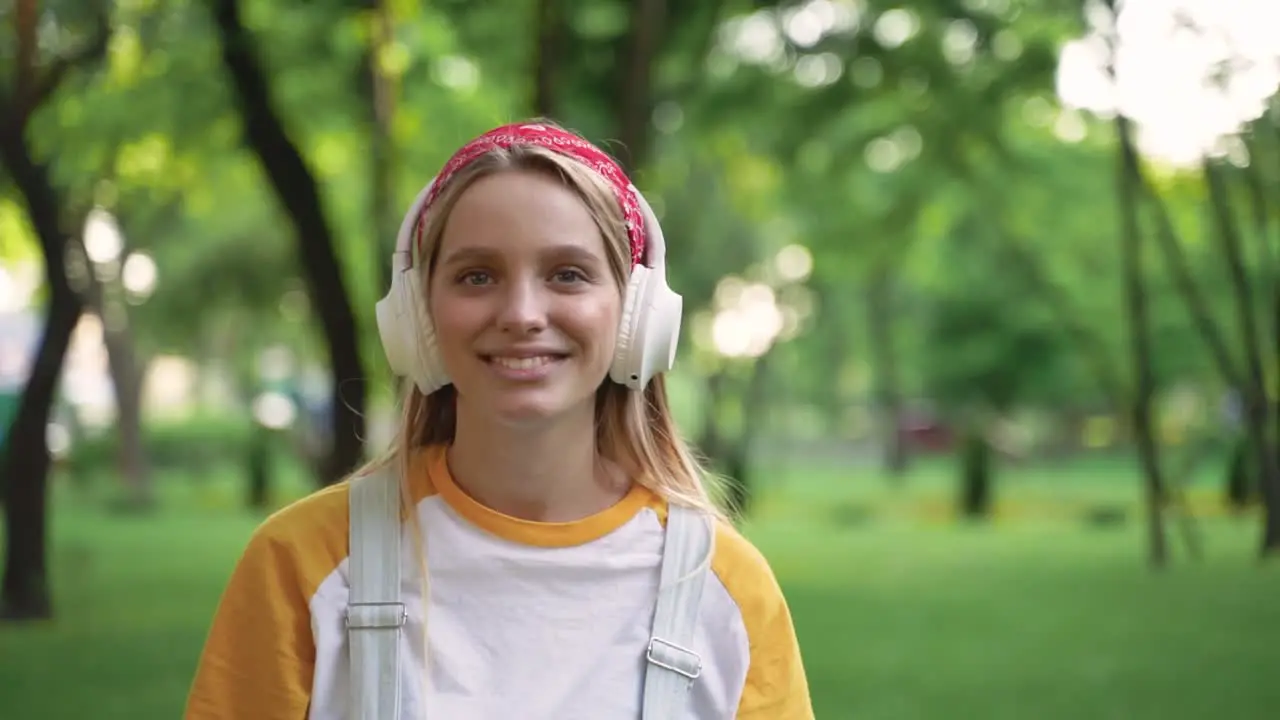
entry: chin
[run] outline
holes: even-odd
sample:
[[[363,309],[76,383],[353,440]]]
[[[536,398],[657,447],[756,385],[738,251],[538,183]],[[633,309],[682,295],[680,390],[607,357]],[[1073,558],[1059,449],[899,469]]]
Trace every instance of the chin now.
[[[489,411],[492,416],[503,424],[520,426],[535,423],[544,422],[562,414],[563,410],[553,403],[532,401],[519,401],[517,402],[501,402],[494,405]]]
[[[551,422],[581,409],[585,405],[581,400],[568,398],[550,393],[540,393],[516,392],[491,397],[484,412],[502,425],[520,428],[534,427]]]

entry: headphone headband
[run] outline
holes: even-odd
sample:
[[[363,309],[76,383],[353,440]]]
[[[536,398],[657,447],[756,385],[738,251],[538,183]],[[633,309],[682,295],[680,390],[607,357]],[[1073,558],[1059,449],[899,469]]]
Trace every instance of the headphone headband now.
[[[433,177],[419,192],[403,219],[397,234],[393,259],[393,272],[402,272],[414,266],[414,260],[410,241],[415,235],[415,226],[421,213],[424,202],[433,189],[437,180]]]

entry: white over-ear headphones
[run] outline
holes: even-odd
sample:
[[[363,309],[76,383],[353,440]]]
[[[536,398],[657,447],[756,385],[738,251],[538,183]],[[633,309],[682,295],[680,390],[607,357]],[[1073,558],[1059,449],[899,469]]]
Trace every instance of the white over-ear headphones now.
[[[669,371],[674,364],[682,316],[682,297],[667,286],[665,270],[665,241],[658,220],[642,194],[632,186],[639,203],[646,232],[644,255],[640,263],[632,268],[626,290],[614,357],[609,372],[610,379],[633,390],[642,390],[655,375]],[[390,368],[395,374],[409,378],[425,396],[451,383],[442,363],[428,309],[424,271],[417,267],[415,229],[423,205],[432,190],[434,179],[419,193],[400,225],[392,261],[392,281],[387,295],[376,304],[375,312],[382,343]]]

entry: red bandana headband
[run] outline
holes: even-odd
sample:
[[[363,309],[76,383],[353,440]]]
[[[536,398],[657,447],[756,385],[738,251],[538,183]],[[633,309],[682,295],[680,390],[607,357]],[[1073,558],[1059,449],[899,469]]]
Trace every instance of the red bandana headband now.
[[[417,241],[420,246],[424,216],[442,190],[459,170],[486,153],[499,148],[508,148],[514,145],[536,145],[576,160],[592,169],[608,181],[621,208],[628,232],[633,266],[640,263],[645,249],[645,229],[637,191],[619,165],[607,154],[576,134],[548,125],[537,123],[517,123],[496,128],[474,139],[457,151],[444,166],[423,203],[418,220]]]

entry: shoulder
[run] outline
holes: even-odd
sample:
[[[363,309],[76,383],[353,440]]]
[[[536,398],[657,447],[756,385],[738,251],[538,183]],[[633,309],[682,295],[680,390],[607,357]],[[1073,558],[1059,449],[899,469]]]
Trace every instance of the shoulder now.
[[[407,482],[412,502],[416,504],[437,492],[430,480],[429,466],[439,454],[436,448],[424,448],[412,456],[404,468],[398,469],[390,465],[375,466],[366,473],[353,475],[342,481],[311,493],[287,505],[269,516],[255,529],[244,552],[243,565],[295,574],[291,579],[301,586],[309,598],[326,578],[339,568],[350,552],[350,490],[353,483],[393,479],[397,482]]]
[[[347,553],[347,484],[341,483],[317,491],[280,509],[261,522],[251,535],[227,582],[210,627],[188,698],[185,718],[300,718],[306,713],[316,650],[312,636],[310,610],[312,599],[322,582],[338,567]]]
[[[748,636],[750,646],[754,649],[760,644],[769,642],[769,638],[779,630],[790,630],[790,616],[786,601],[773,569],[763,553],[735,527],[723,521],[716,521],[714,540],[715,544],[711,567],[712,571],[736,606]]]
[[[267,517],[251,534],[240,564],[259,570],[254,575],[264,579],[275,579],[299,586],[304,597],[310,597],[325,578],[333,572],[347,556],[349,547],[349,483],[342,482],[314,492],[289,504]]]
[[[745,619],[757,617],[756,613],[768,611],[773,606],[782,602],[782,594],[771,566],[760,550],[734,527],[725,521],[717,520],[715,524],[714,551],[711,569],[738,605]]]

